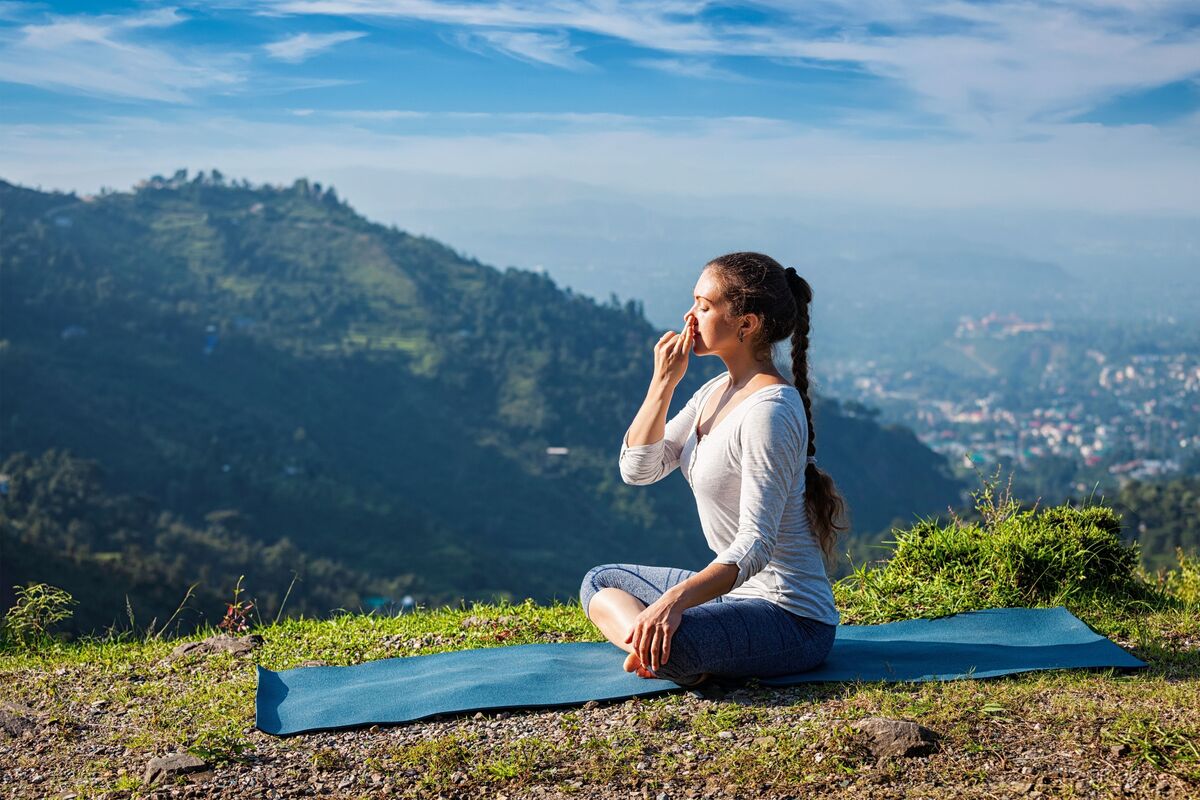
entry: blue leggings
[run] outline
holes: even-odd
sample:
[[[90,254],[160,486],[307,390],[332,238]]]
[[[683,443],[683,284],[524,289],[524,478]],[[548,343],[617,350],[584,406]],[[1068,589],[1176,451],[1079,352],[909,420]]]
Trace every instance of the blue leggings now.
[[[695,682],[702,673],[731,678],[766,677],[807,671],[822,663],[832,648],[837,626],[794,614],[763,598],[739,598],[724,595],[684,610],[680,624],[672,636],[668,661],[659,665],[658,677],[686,684]],[[697,573],[685,569],[628,564],[604,564],[592,568],[581,581],[580,598],[585,615],[593,596],[602,588],[615,588],[623,590],[649,606],[669,588]]]

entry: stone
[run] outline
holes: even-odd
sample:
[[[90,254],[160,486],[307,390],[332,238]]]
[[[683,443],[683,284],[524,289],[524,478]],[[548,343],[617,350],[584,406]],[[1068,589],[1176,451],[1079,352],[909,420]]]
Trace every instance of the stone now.
[[[595,700],[590,700],[583,704],[583,709],[594,709],[600,706],[599,702]]]
[[[227,634],[222,633],[197,642],[188,642],[178,645],[172,652],[170,658],[175,659],[191,655],[206,655],[222,652],[228,652],[236,656],[248,655],[263,644],[263,636],[253,634],[241,637],[232,637]]]
[[[152,759],[147,765],[143,779],[143,783],[148,785],[164,781],[169,782],[180,776],[204,771],[209,769],[209,765],[201,759],[188,753],[177,753]]]
[[[851,727],[869,737],[868,747],[875,758],[904,757],[926,755],[934,750],[941,735],[910,720],[901,720],[878,717],[870,717],[854,722]]]
[[[0,733],[19,738],[26,732],[34,730],[37,724],[35,711],[27,706],[11,702],[0,702]]]

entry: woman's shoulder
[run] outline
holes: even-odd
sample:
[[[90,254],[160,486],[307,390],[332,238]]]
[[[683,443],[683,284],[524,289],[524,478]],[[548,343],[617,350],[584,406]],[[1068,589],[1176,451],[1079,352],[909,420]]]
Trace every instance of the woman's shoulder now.
[[[778,384],[771,387],[777,391],[761,391],[758,396],[747,399],[748,405],[740,421],[741,426],[764,429],[776,429],[782,427],[792,428],[798,433],[802,433],[807,425],[806,413],[798,390],[792,384]]]

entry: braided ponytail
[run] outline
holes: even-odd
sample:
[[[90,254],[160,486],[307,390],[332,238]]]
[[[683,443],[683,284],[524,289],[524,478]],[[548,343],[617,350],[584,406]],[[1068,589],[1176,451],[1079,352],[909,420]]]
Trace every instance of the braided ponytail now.
[[[813,295],[811,287],[791,266],[784,272],[794,298],[797,310],[796,321],[792,338],[792,370],[794,382],[802,397],[806,414],[808,433],[808,444],[805,487],[806,505],[810,522],[816,534],[825,557],[827,567],[831,572],[837,563],[837,540],[839,532],[849,527],[838,523],[845,513],[845,503],[830,476],[818,468],[815,462],[816,448],[815,437],[809,392],[808,354],[810,323],[809,308]]]

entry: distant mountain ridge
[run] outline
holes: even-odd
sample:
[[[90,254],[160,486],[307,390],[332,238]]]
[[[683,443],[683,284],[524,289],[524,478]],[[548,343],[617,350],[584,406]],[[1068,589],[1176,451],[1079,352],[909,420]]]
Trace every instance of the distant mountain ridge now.
[[[153,177],[135,190],[89,197],[36,191],[0,181],[0,406],[0,462],[15,452],[36,456],[54,447],[102,463],[111,493],[148,496],[196,526],[214,510],[235,509],[246,523],[240,535],[269,544],[285,537],[303,552],[385,580],[415,575],[429,604],[507,595],[545,600],[573,595],[587,566],[608,561],[637,561],[700,568],[709,560],[690,492],[683,480],[671,479],[651,488],[624,486],[615,463],[621,437],[644,397],[658,331],[648,325],[637,302],[600,304],[532,271],[493,268],[460,256],[442,243],[369,222],[328,189],[302,179],[285,188],[181,172],[170,178]],[[897,520],[943,510],[962,496],[943,461],[905,429],[884,427],[819,395],[814,398],[820,460],[850,500],[856,531],[875,533]],[[674,397],[672,415],[703,381],[724,370],[716,358],[695,361]],[[568,455],[549,455],[547,447],[567,447]]]

